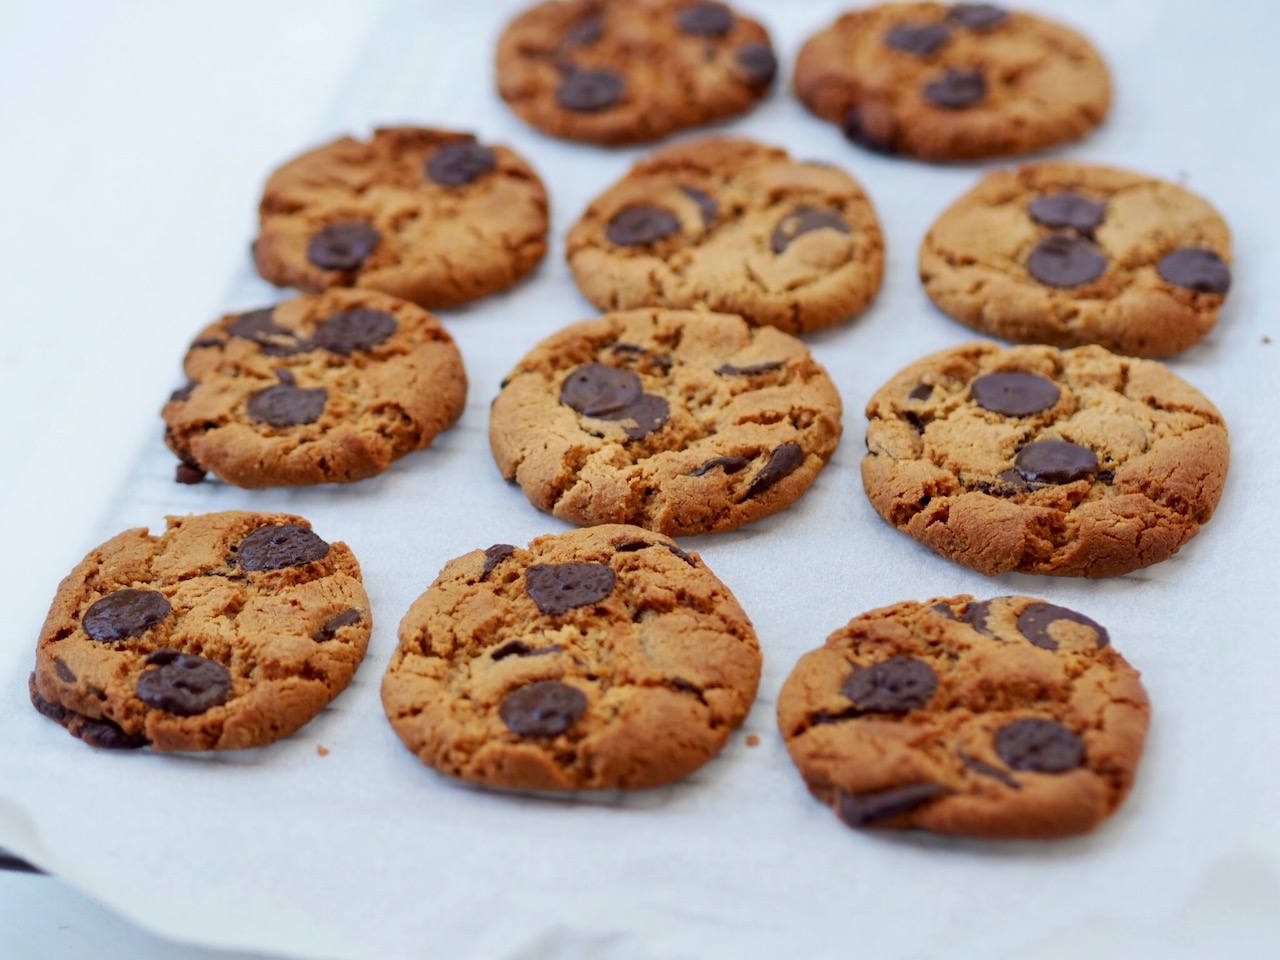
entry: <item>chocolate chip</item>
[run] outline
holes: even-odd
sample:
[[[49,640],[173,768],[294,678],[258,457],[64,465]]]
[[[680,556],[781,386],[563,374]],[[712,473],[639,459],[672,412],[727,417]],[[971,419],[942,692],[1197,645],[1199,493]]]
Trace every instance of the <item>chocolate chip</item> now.
[[[944,603],[936,603],[930,608],[933,613],[946,619],[954,621],[958,620],[954,612],[951,607]]]
[[[947,25],[942,23],[912,24],[908,23],[895,26],[884,35],[884,45],[894,49],[922,57],[931,55],[944,45],[949,38],[950,31]]]
[[[227,327],[228,333],[237,338],[249,340],[257,344],[265,354],[273,356],[285,356],[297,353],[305,349],[304,345],[300,344],[295,334],[274,322],[274,308],[261,308],[238,315]]]
[[[189,379],[183,386],[173,391],[169,398],[169,402],[185,402],[190,399],[191,395],[199,385],[199,380]]]
[[[840,214],[835,211],[806,207],[800,207],[780,220],[771,235],[771,248],[775,254],[781,254],[799,235],[822,229],[833,229],[840,233],[847,234],[851,232],[849,227]]]
[[[54,668],[56,676],[65,683],[75,683],[77,679],[75,674],[63,659],[54,657]]]
[[[526,591],[543,614],[558,616],[571,609],[595,604],[610,596],[616,584],[616,575],[608,565],[596,562],[577,562],[561,564],[536,564],[529,567],[526,573]]]
[[[695,561],[690,555],[675,544],[663,544],[668,551],[679,558],[684,562],[691,566],[696,567],[697,565]]]
[[[611,242],[619,246],[645,246],[679,233],[681,224],[673,213],[658,207],[642,205],[625,208],[611,219],[606,229],[606,235]]]
[[[140,675],[136,685],[138,699],[149,706],[182,716],[195,716],[226,702],[231,691],[231,676],[222,664],[199,656],[180,654],[170,662]]]
[[[744,499],[750,499],[764,492],[793,472],[802,465],[805,459],[804,450],[797,444],[788,442],[781,445],[772,452],[768,461],[757,475],[744,495]]]
[[[1106,212],[1106,202],[1096,202],[1071,191],[1038,197],[1029,204],[1028,213],[1034,221],[1048,227],[1073,229],[1081,233],[1090,234],[1103,222]]]
[[[314,235],[308,244],[307,255],[311,263],[324,270],[350,271],[359,268],[378,246],[382,236],[375,227],[365,221],[346,221],[327,225]]]
[[[913,387],[908,396],[909,399],[918,400],[923,400],[928,399],[932,394],[934,388],[930,385],[922,382]]]
[[[1085,761],[1085,745],[1080,736],[1056,721],[1040,718],[1024,718],[1004,725],[997,730],[994,742],[996,752],[1004,762],[1014,769],[1046,773],[1062,773],[1080,767]]]
[[[926,423],[923,418],[913,411],[907,411],[902,417],[915,429],[917,433],[923,435],[926,428]]]
[[[642,383],[639,376],[631,371],[597,363],[589,363],[575,369],[563,382],[560,392],[560,401],[585,416],[609,419],[618,419],[621,412],[639,399],[643,392]]]
[[[1058,642],[1049,635],[1049,627],[1054,623],[1063,620],[1084,625],[1094,630],[1097,637],[1097,648],[1103,648],[1109,644],[1109,635],[1106,629],[1087,616],[1063,607],[1043,602],[1037,602],[1027,606],[1017,619],[1018,629],[1032,644],[1050,650],[1058,650]]]
[[[1021,786],[1010,774],[992,765],[959,751],[959,755],[963,763],[975,772],[998,780],[1014,790],[1020,790]]]
[[[513,555],[516,548],[509,544],[496,544],[484,549],[485,562],[480,580],[485,581],[496,567]]]
[[[786,365],[785,361],[772,361],[742,367],[738,367],[731,364],[723,364],[714,371],[720,376],[750,376],[782,369]]]
[[[499,709],[500,718],[512,732],[525,737],[555,737],[569,730],[585,713],[587,705],[586,695],[575,687],[553,680],[543,680],[518,688],[505,697]]]
[[[426,177],[438,185],[452,187],[468,185],[495,169],[497,157],[494,151],[474,141],[467,140],[446,143],[437,149],[427,161],[424,168]]]
[[[89,607],[82,620],[82,626],[91,639],[106,643],[118,641],[141,635],[169,616],[172,608],[166,598],[158,591],[135,589],[123,589],[103,596]]]
[[[1099,482],[1109,484],[1114,482],[1115,476],[1115,472],[1110,470],[1105,471],[1101,471],[1097,474],[1096,479]]]
[[[348,356],[358,350],[368,350],[386,341],[398,330],[398,323],[392,315],[380,310],[364,308],[354,308],[334,313],[318,325],[311,340],[315,346],[343,356]]]
[[[563,649],[559,644],[541,648],[533,648],[523,641],[516,639],[503,644],[492,651],[490,655],[493,660],[498,661],[511,656],[516,656],[520,657],[548,655],[559,652]]]
[[[322,628],[313,635],[313,640],[317,642],[326,642],[332,640],[342,628],[361,622],[362,616],[359,610],[352,608],[339,613],[324,624]]]
[[[626,80],[621,74],[606,70],[587,70],[574,68],[568,72],[556,90],[556,102],[566,110],[577,113],[594,113],[606,110],[620,103],[626,91]]]
[[[862,105],[853,105],[845,115],[840,127],[848,140],[873,152],[884,154],[894,154],[896,150],[892,139],[870,130],[867,119],[867,112]],[[891,119],[890,115],[884,114],[886,120]]]
[[[285,427],[313,423],[322,415],[327,401],[327,392],[325,388],[304,389],[287,384],[280,384],[251,394],[245,408],[252,419],[276,427]]]
[[[309,529],[300,525],[291,523],[261,527],[250,534],[241,541],[238,551],[238,562],[243,570],[258,572],[300,566],[322,559],[329,554],[330,545]]]
[[[144,664],[149,666],[154,665],[164,665],[173,662],[177,657],[181,655],[181,651],[173,648],[162,648],[151,653],[144,659]]]
[[[836,812],[840,819],[849,826],[859,828],[873,825],[911,811],[950,792],[949,788],[939,783],[925,782],[856,794],[839,791],[837,799]]]
[[[1169,283],[1202,293],[1225,294],[1229,289],[1231,281],[1230,269],[1220,255],[1210,249],[1188,247],[1176,249],[1163,256],[1157,263],[1157,270],[1160,276]]]
[[[777,60],[768,42],[756,42],[744,45],[737,50],[735,58],[737,64],[751,84],[762,87],[767,86],[773,81],[777,70]]]
[[[988,636],[992,636],[991,632],[987,627],[986,622],[988,611],[993,600],[970,602],[962,616],[963,621],[974,627],[978,632]]]
[[[722,469],[725,474],[733,474],[739,472],[749,464],[749,460],[739,456],[720,456],[709,460],[693,470],[685,474],[685,476],[697,477],[702,476],[716,469]]]
[[[606,419],[625,419],[634,421],[634,425],[624,425],[623,429],[630,439],[642,439],[655,431],[665,424],[669,418],[669,403],[663,398],[653,394],[643,393],[637,400],[620,411],[621,416]]]
[[[128,734],[114,722],[104,719],[94,719],[73,711],[46,699],[37,692],[32,678],[30,689],[32,705],[43,715],[65,726],[68,732],[94,747],[102,749],[137,749],[146,745],[147,741],[144,736]]]
[[[656,367],[665,373],[673,366],[671,359],[667,356],[653,353],[641,345],[624,342],[617,342],[610,346],[610,350],[613,354],[626,358],[641,359]]]
[[[709,195],[700,189],[681,185],[680,189],[696,203],[700,209],[704,226],[709,226],[715,221],[719,210],[717,202]]]
[[[869,667],[855,667],[842,688],[842,693],[862,711],[902,714],[925,705],[936,691],[938,681],[933,669],[924,660],[906,656],[896,656]]]
[[[1007,11],[997,6],[988,4],[968,4],[963,3],[953,5],[947,14],[948,18],[971,30],[978,31],[983,31],[1003,23],[1008,17]]]
[[[683,34],[706,37],[723,37],[729,33],[734,23],[734,17],[729,8],[722,3],[712,2],[698,2],[684,8],[677,14],[677,27]]]
[[[1097,472],[1098,464],[1096,455],[1092,450],[1067,441],[1046,440],[1029,443],[1021,449],[1015,458],[1014,468],[1026,481],[1053,484],[1066,484],[1091,476]]]
[[[1051,409],[1057,402],[1061,392],[1051,380],[1039,375],[1023,372],[1010,371],[987,374],[976,379],[971,386],[972,398],[983,409],[1005,416],[1025,416]]]
[[[1028,257],[1026,265],[1029,273],[1039,282],[1052,287],[1071,287],[1090,282],[1103,275],[1107,267],[1107,259],[1095,246],[1086,240],[1070,234],[1056,233],[1042,238]]]
[[[942,77],[926,84],[923,91],[925,99],[936,106],[946,109],[965,109],[982,101],[986,95],[986,80],[979,69],[948,69]]]
[[[994,481],[972,480],[968,482],[972,488],[991,495],[1001,497],[1009,497],[1028,492],[1031,488],[1023,477],[1014,470],[1005,470],[1000,473]]]
[[[597,42],[602,38],[604,31],[603,18],[597,14],[586,18],[575,25],[564,37],[562,43],[566,46],[576,47],[589,46]]]
[[[197,467],[193,467],[185,463],[179,463],[175,470],[175,482],[187,485],[192,485],[200,483],[206,478],[207,472],[201,468]]]

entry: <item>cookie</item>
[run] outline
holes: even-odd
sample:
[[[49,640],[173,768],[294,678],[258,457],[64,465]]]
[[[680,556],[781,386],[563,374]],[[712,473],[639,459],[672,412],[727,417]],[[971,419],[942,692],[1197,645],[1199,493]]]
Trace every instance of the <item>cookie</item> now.
[[[1213,328],[1230,285],[1230,231],[1220,215],[1202,198],[1175,184],[1124,170],[1071,163],[1046,163],[990,173],[939,217],[922,242],[918,269],[927,294],[942,311],[965,325],[1006,339],[1072,346],[1095,343],[1117,352],[1146,357],[1168,357],[1197,343]]]
[[[498,44],[496,59],[498,93],[525,122],[554,137],[600,144],[624,144],[651,141],[676,131],[744,113],[767,93],[778,68],[767,31],[757,22],[721,3],[687,0],[554,0],[530,8],[509,23]]]
[[[260,205],[260,230],[252,248],[258,272],[270,282],[314,293],[337,287],[356,287],[384,292],[429,308],[451,307],[509,288],[531,272],[545,254],[549,202],[542,182],[527,161],[506,147],[484,145],[469,134],[410,127],[378,129],[367,142],[346,137],[303,154],[282,166],[268,179]]]
[[[754,324],[775,326],[790,333],[810,332],[845,322],[866,308],[880,287],[884,269],[884,243],[879,223],[870,201],[853,177],[829,165],[792,160],[785,151],[743,139],[713,137],[687,142],[653,153],[591,204],[567,237],[567,257],[577,283],[589,301],[602,310],[657,306],[687,308],[701,304],[713,310],[739,314]]]
[[[829,636],[824,646],[803,656],[782,687],[777,708],[778,723],[792,759],[809,789],[850,827],[908,829],[995,839],[1048,839],[1090,832],[1116,810],[1131,789],[1148,730],[1150,705],[1138,674],[1111,645],[1107,630],[1087,616],[1039,599],[1015,595],[977,602],[965,595],[919,602],[908,601],[862,614]]]
[[[398,647],[383,679],[382,698],[390,723],[410,751],[441,773],[488,786],[521,789],[637,789],[659,786],[684,777],[716,756],[754,701],[762,664],[753,626],[729,590],[701,562],[666,538],[631,526],[607,525],[535,539],[525,550],[501,543],[451,560],[400,623]]]
[[[721,532],[778,512],[801,497],[830,458],[841,435],[841,401],[830,378],[800,341],[771,327],[752,328],[737,316],[691,311],[641,310],[617,313],[570,326],[537,345],[509,375],[491,410],[490,441],[502,477],[516,481],[534,506],[576,524],[630,523],[669,535]]]
[[[1109,71],[1096,49],[1080,34],[1043,17],[984,4],[947,4],[926,2],[880,5],[847,13],[803,44],[793,78],[798,97],[813,114],[839,126],[851,142],[879,153],[902,154],[930,161],[967,160],[1032,152],[1083,137],[1106,118],[1111,98]]]
[[[1002,349],[992,343],[978,342],[936,353],[908,366],[874,394],[868,404],[867,453],[862,464],[863,483],[874,508],[885,520],[931,549],[989,576],[1008,571],[1096,578],[1124,574],[1170,557],[1210,519],[1223,489],[1229,461],[1228,434],[1219,412],[1208,399],[1157,361],[1120,357],[1093,345],[1064,351],[1040,345]]]
[[[357,561],[346,544],[325,542],[298,516],[234,511],[168,519],[165,533],[153,537],[145,528],[125,531],[94,550],[61,582],[40,635],[29,691],[36,709],[94,747],[195,751],[258,747],[292,734],[316,715],[348,685],[365,653],[373,622]]]
[[[450,336],[432,315],[408,302],[371,291],[337,289],[315,296],[301,296],[268,308],[225,316],[196,336],[183,363],[188,380],[163,407],[167,444],[182,461],[177,479],[195,483],[208,471],[237,486],[252,488],[356,481],[383,472],[396,457],[428,446],[436,435],[456,422],[463,409],[467,385],[461,357]]]

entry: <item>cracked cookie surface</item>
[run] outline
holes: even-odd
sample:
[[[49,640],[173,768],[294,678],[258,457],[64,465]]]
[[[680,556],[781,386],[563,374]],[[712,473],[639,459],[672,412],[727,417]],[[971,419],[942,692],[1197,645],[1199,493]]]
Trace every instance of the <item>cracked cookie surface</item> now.
[[[508,147],[482,145],[469,134],[412,127],[376,129],[368,141],[346,137],[305,153],[280,167],[268,180],[260,204],[260,229],[252,249],[259,274],[272,283],[314,293],[338,286],[378,290],[429,308],[451,307],[509,288],[532,271],[545,254],[549,198],[533,167]]]
[[[1132,786],[1146,738],[1151,706],[1138,674],[1111,645],[1106,629],[1082,614],[1031,597],[1011,596],[982,601],[964,595],[921,602],[908,601],[862,614],[829,636],[824,646],[803,656],[781,689],[776,716],[790,755],[811,791],[851,827],[910,829],[998,839],[1062,837],[1091,831],[1117,809]]]
[[[29,691],[36,709],[95,747],[194,751],[258,747],[290,735],[310,720],[348,685],[365,653],[373,621],[357,561],[346,544],[325,542],[297,515],[231,512],[168,518],[166,532],[154,537],[145,529],[126,530],[91,552],[61,583],[40,634]]]
[[[1109,71],[1097,51],[1084,37],[1062,25],[1034,15],[983,4],[947,4],[929,2],[879,5],[845,14],[807,41],[798,55],[794,80],[797,96],[812,113],[842,128],[849,141],[876,152],[904,154],[931,161],[965,160],[1028,153],[1084,136],[1105,119],[1111,100]]]
[[[884,269],[883,235],[871,202],[853,177],[834,167],[792,160],[785,151],[744,139],[710,137],[662,149],[639,163],[620,181],[591,204],[567,237],[567,258],[578,285],[589,301],[602,310],[657,306],[688,308],[699,304],[793,333],[811,332],[845,322],[865,309],[880,288]]]
[[[918,267],[927,294],[944,313],[977,330],[1007,339],[1071,346],[1093,343],[1134,356],[1164,357],[1195,345],[1214,327],[1230,284],[1230,231],[1213,206],[1183,187],[1151,177],[1113,168],[1067,163],[1046,163],[990,173],[939,217],[923,240]]]
[[[451,560],[401,621],[398,647],[383,679],[382,698],[391,725],[412,753],[441,773],[488,786],[521,789],[638,789],[659,786],[686,776],[714,756],[745,717],[755,697],[762,663],[753,627],[732,594],[695,555],[686,554],[669,539],[632,526],[608,525],[535,539],[524,549],[502,543]]]
[[[537,345],[509,375],[491,410],[490,445],[503,478],[516,481],[534,506],[577,524],[630,523],[673,536],[724,531],[778,512],[800,498],[833,454],[841,433],[841,401],[829,376],[800,341],[772,327],[750,328],[740,317],[696,311],[634,310],[572,325]]]
[[[230,483],[250,488],[356,481],[383,472],[395,458],[424,447],[457,420],[464,406],[467,384],[461,356],[449,334],[431,314],[411,303],[372,291],[337,289],[319,295],[297,297],[268,308],[225,316],[197,335],[183,362],[187,381],[163,408],[167,443],[181,461],[179,480],[194,483],[208,470]]]
[[[721,3],[686,0],[554,0],[525,10],[508,25],[498,44],[496,59],[498,92],[524,121],[554,137],[603,144],[641,143],[746,111],[769,91],[777,66],[768,34],[760,24]]]
[[[1229,463],[1228,434],[1220,414],[1207,398],[1158,362],[1115,355],[1093,345],[1064,351],[1039,345],[1003,349],[991,343],[977,342],[931,355],[905,368],[874,394],[868,404],[867,453],[862,462],[863,486],[881,517],[931,549],[989,576],[1007,571],[1089,577],[1117,576],[1169,558],[1210,519],[1222,492]]]

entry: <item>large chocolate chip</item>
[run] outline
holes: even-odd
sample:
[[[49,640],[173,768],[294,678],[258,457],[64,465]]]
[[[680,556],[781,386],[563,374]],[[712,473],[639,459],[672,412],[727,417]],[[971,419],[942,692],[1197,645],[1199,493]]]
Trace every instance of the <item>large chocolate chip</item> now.
[[[908,394],[908,399],[919,400],[923,400],[927,399],[932,395],[933,387],[926,383],[921,382],[914,386]]]
[[[838,794],[836,813],[843,822],[852,827],[859,828],[874,825],[915,809],[951,791],[940,783],[923,782],[858,794],[842,792]]]
[[[573,608],[592,605],[610,596],[616,584],[616,575],[609,565],[596,562],[578,562],[561,564],[536,564],[529,567],[526,573],[526,591],[543,614],[558,616]]]
[[[970,385],[973,400],[982,408],[1001,415],[1021,417],[1051,409],[1057,402],[1060,395],[1058,387],[1046,377],[1031,373],[1011,371],[991,373],[978,378]]]
[[[800,207],[780,220],[771,235],[771,248],[775,254],[781,254],[799,235],[822,229],[833,229],[844,234],[850,234],[850,228],[839,213],[833,210],[805,207]]]
[[[1067,441],[1056,440],[1035,441],[1024,446],[1015,457],[1014,468],[1026,481],[1053,484],[1064,484],[1074,482],[1096,474],[1098,467],[1097,456],[1092,450]]]
[[[698,2],[684,8],[677,14],[677,27],[683,34],[706,37],[722,37],[729,33],[733,26],[734,18],[729,8],[722,3],[712,2]]]
[[[868,126],[865,107],[856,104],[848,110],[841,123],[841,129],[848,140],[874,152],[885,154],[892,154],[896,151],[892,139],[872,131]]]
[[[777,69],[777,60],[768,42],[754,42],[740,47],[736,53],[735,58],[737,64],[751,84],[763,87],[768,86],[774,79]]]
[[[1004,22],[1008,17],[1007,11],[997,6],[988,4],[974,4],[960,3],[952,6],[948,13],[948,18],[971,30],[980,31],[987,30]]]
[[[285,356],[297,353],[306,348],[298,340],[296,334],[274,323],[274,308],[262,308],[238,315],[228,326],[228,332],[235,337],[249,340],[257,344],[265,354],[273,356]]]
[[[195,716],[226,702],[231,691],[231,676],[223,665],[203,657],[184,654],[179,654],[156,669],[145,672],[137,679],[136,692],[139,699],[149,706],[182,716]]]
[[[923,57],[928,56],[937,51],[949,39],[950,31],[945,23],[931,23],[919,24],[907,23],[894,26],[885,34],[884,43],[890,48]]]
[[[83,617],[82,626],[91,639],[104,643],[118,641],[141,635],[170,615],[171,607],[166,598],[157,591],[134,589],[123,589],[106,595],[92,604]]]
[[[987,90],[985,78],[979,69],[948,69],[942,77],[926,84],[923,90],[924,98],[936,106],[946,109],[964,109],[979,103],[985,98]]]
[[[619,416],[607,419],[622,419],[634,421],[634,425],[624,425],[623,429],[630,439],[642,439],[657,430],[667,422],[670,412],[669,403],[663,398],[653,394],[643,393],[637,400],[622,410]]]
[[[744,495],[744,499],[750,499],[761,494],[779,482],[803,464],[805,457],[803,449],[797,444],[788,442],[781,445],[773,451],[768,461],[757,475]]]
[[[577,368],[563,382],[560,393],[560,401],[585,416],[609,419],[619,419],[622,411],[637,401],[643,393],[642,383],[639,376],[631,371],[597,363],[589,363]]]
[[[333,314],[318,325],[312,338],[312,343],[316,346],[347,357],[358,350],[368,350],[384,342],[392,336],[398,328],[397,320],[390,314],[379,310],[364,308],[353,308]]]
[[[726,363],[717,368],[715,372],[722,376],[750,376],[777,370],[786,366],[785,361],[773,361],[739,367]]]
[[[907,656],[896,656],[869,667],[855,667],[842,688],[842,692],[862,711],[902,714],[925,705],[936,691],[938,681],[933,669],[923,660]]]
[[[1029,273],[1039,282],[1052,287],[1072,287],[1090,282],[1103,275],[1107,267],[1107,259],[1093,244],[1077,236],[1064,233],[1053,233],[1041,239],[1028,257],[1026,265]]]
[[[679,188],[699,206],[704,226],[710,226],[716,219],[719,210],[717,202],[708,194],[697,188],[685,186]]]
[[[1058,644],[1049,633],[1049,627],[1054,623],[1064,620],[1084,625],[1094,630],[1097,637],[1097,647],[1101,648],[1109,645],[1109,635],[1106,629],[1087,616],[1063,607],[1043,602],[1038,602],[1027,606],[1017,619],[1018,629],[1032,644],[1050,650],[1057,650]]]
[[[1176,249],[1163,256],[1157,263],[1157,270],[1160,276],[1169,283],[1202,293],[1225,294],[1229,289],[1231,281],[1230,269],[1220,255],[1206,248],[1185,247]]]
[[[1028,213],[1034,221],[1048,227],[1073,229],[1084,234],[1091,234],[1104,220],[1106,213],[1106,202],[1096,202],[1071,191],[1038,197],[1029,204]]]
[[[997,754],[1013,769],[1047,773],[1062,773],[1080,767],[1085,759],[1085,745],[1080,736],[1056,721],[1040,718],[1025,718],[1003,725],[996,733],[994,743]]]
[[[702,476],[716,469],[722,469],[725,474],[734,474],[745,468],[751,461],[739,456],[720,456],[709,460],[693,470],[685,474],[686,476],[697,477]]]
[[[439,185],[452,187],[467,185],[492,171],[496,167],[497,158],[494,151],[474,141],[455,141],[443,145],[432,154],[425,166],[425,173],[428,178]]]
[[[332,640],[342,628],[361,622],[362,616],[359,610],[352,608],[341,612],[324,624],[322,628],[313,635],[313,640],[317,642],[326,642]]]
[[[604,33],[603,17],[597,15],[589,16],[578,23],[565,35],[562,42],[565,46],[576,47],[589,46],[599,41]]]
[[[250,534],[241,541],[237,554],[240,566],[247,571],[270,571],[290,567],[301,566],[327,556],[330,548],[329,544],[309,529],[297,524],[282,524],[262,527]]]
[[[680,232],[680,223],[676,216],[667,210],[653,206],[642,205],[625,208],[611,219],[606,229],[606,235],[612,243],[623,247],[648,245]]]
[[[363,221],[346,221],[327,225],[314,235],[308,244],[307,255],[310,262],[321,269],[345,271],[358,269],[380,244],[381,234],[373,225]]]
[[[327,391],[323,387],[311,389],[299,388],[286,382],[251,394],[245,406],[250,417],[257,421],[276,427],[285,427],[313,423],[322,415],[327,401]]]
[[[970,602],[962,617],[963,621],[974,627],[978,632],[991,637],[993,633],[987,628],[986,621],[988,612],[993,600]]]
[[[577,113],[594,113],[603,111],[617,105],[623,98],[626,88],[626,80],[621,74],[606,70],[571,69],[564,77],[556,91],[556,102],[566,110]]]
[[[586,695],[575,687],[553,680],[543,680],[518,688],[505,697],[499,709],[500,718],[512,732],[525,737],[555,737],[569,730],[585,713],[587,705]]]
[[[496,544],[484,549],[485,562],[480,581],[485,581],[496,567],[514,554],[516,548],[512,545],[506,544]]]

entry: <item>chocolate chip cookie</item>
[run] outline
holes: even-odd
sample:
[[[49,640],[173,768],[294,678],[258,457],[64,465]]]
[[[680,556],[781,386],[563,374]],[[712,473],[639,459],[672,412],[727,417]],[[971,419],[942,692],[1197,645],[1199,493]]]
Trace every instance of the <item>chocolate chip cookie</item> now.
[[[671,535],[725,531],[782,510],[803,495],[832,454],[841,434],[841,402],[831,379],[799,340],[771,327],[751,328],[737,316],[690,311],[635,310],[575,324],[542,342],[511,372],[491,410],[490,443],[502,476],[518,483],[535,506],[576,524],[629,523]]]
[[[1082,137],[1104,120],[1111,100],[1109,71],[1099,54],[1085,38],[1058,23],[1033,15],[986,4],[888,3],[848,13],[804,43],[795,68],[795,89],[800,99],[812,113],[841,127],[849,141],[876,152],[907,155],[931,161],[965,160],[1028,153]]]
[[[608,525],[535,539],[526,549],[500,544],[453,559],[404,617],[399,630],[400,643],[382,682],[383,703],[392,725],[411,752],[441,773],[488,786],[523,789],[636,789],[660,786],[685,776],[712,758],[749,711],[758,683],[762,661],[753,627],[732,594],[701,562],[666,538],[631,526]]]
[[[1131,356],[1169,356],[1196,344],[1214,327],[1231,282],[1230,230],[1217,211],[1198,195],[1169,182],[1119,169],[1070,163],[1046,163],[990,173],[939,217],[924,239],[918,264],[927,295],[949,316],[975,329],[1008,339],[1071,346],[1094,343]]]
[[[722,3],[695,0],[554,0],[530,8],[510,23],[499,41],[496,58],[498,93],[524,121],[555,137],[601,144],[621,144],[651,141],[673,132],[745,112],[767,93],[778,67],[766,30],[758,23]]]
[[[527,161],[506,147],[485,145],[468,134],[412,127],[377,129],[368,141],[346,137],[303,154],[282,166],[268,180],[260,205],[260,233],[253,246],[257,269],[269,282],[315,293],[334,287],[356,287],[381,291],[432,309],[458,305],[511,287],[534,269],[546,251],[549,200],[542,182]]]
[[[36,709],[94,747],[169,750],[219,750],[261,746],[294,733],[348,686],[365,652],[373,622],[358,563],[345,543],[327,543],[299,516],[235,511],[167,519],[167,530],[158,537],[141,528],[123,532],[91,552],[60,585],[40,635],[29,691]]]
[[[1090,832],[1114,812],[1130,791],[1143,749],[1151,710],[1138,673],[1111,647],[1106,629],[1083,614],[1034,598],[1015,596],[976,601],[968,595],[917,602],[909,601],[865,613],[830,635],[824,646],[805,655],[784,684],[777,704],[778,723],[792,758],[810,790],[851,827],[912,829],[985,838],[1054,838]]]
[[[208,470],[228,482],[249,488],[357,481],[384,471],[395,458],[428,446],[436,435],[456,422],[463,409],[467,385],[461,357],[451,337],[431,314],[411,303],[372,291],[337,289],[315,296],[301,296],[271,307],[226,316],[197,335],[183,362],[187,381],[165,404],[166,442],[181,461],[178,480],[197,483]]]
[[[785,151],[743,139],[714,137],[685,142],[652,154],[592,203],[567,237],[567,257],[578,285],[591,303],[604,310],[654,306],[689,308],[699,304],[793,333],[811,332],[846,321],[866,308],[880,287],[884,268],[883,234],[870,201],[854,178],[831,166],[792,160]]]
[[[1223,489],[1229,462],[1228,432],[1214,404],[1158,362],[1115,355],[1095,346],[1065,350],[1029,345],[1006,350],[982,341],[936,353],[905,368],[874,394],[867,406],[868,430],[862,477],[870,501],[882,518],[938,553],[991,576],[1006,571],[1088,577],[1116,576],[1169,558],[1210,519]]]

